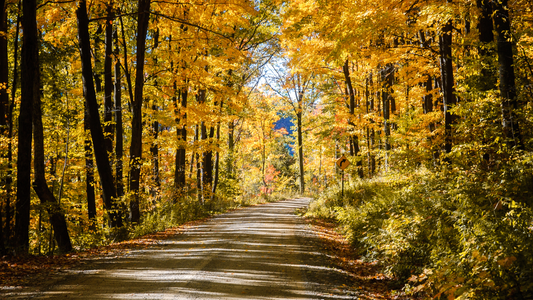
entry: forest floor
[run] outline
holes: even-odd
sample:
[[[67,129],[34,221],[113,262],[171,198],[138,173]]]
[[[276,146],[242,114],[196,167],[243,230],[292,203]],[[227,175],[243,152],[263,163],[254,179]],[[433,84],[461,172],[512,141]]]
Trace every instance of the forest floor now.
[[[29,298],[50,299],[65,297],[72,299],[91,299],[99,292],[99,298],[115,297],[134,300],[133,294],[145,299],[311,299],[407,299],[391,289],[393,281],[382,274],[381,267],[377,262],[369,263],[359,259],[353,249],[339,233],[336,224],[331,221],[297,218],[294,213],[296,209],[304,209],[310,199],[298,199],[246,208],[214,217],[208,220],[197,221],[140,238],[90,250],[61,256],[17,257],[2,257],[0,261],[0,297],[10,299],[25,299]],[[108,281],[114,287],[109,289],[101,285]],[[178,292],[184,297],[176,297]]]

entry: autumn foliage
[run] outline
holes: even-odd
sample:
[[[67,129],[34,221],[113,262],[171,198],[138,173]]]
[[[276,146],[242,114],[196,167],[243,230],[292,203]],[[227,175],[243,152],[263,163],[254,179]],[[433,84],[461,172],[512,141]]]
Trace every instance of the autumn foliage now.
[[[0,218],[0,251],[39,254],[85,248],[151,232],[261,198],[271,200],[295,192],[313,194],[317,199],[309,214],[338,219],[351,243],[367,258],[381,260],[404,294],[454,298],[528,299],[533,289],[531,250],[532,218],[532,151],[533,5],[527,0],[419,1],[415,0],[187,1],[28,1],[0,0]],[[348,157],[352,165],[342,172],[333,164],[342,154]],[[276,127],[280,119],[289,120],[294,126]],[[346,179],[345,191],[340,190],[341,175]]]

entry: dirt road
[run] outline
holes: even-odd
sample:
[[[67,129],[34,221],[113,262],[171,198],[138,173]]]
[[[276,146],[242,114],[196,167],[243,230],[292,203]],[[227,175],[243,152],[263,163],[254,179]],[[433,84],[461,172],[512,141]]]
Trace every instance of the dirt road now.
[[[297,209],[308,205],[310,199],[296,199],[247,208],[217,216],[202,224],[148,249],[132,251],[126,255],[104,261],[98,260],[61,277],[51,286],[43,290],[11,295],[8,299],[214,299],[357,299],[355,293],[344,290],[341,285],[350,283],[347,275],[328,265],[329,258],[322,253],[317,240],[306,228],[301,219],[293,212]]]

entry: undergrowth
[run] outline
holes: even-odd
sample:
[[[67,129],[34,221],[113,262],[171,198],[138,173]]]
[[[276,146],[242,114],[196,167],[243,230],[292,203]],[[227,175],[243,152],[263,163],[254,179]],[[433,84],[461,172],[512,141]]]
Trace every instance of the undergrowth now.
[[[129,224],[124,216],[125,226],[117,229],[111,229],[108,227],[101,227],[89,226],[80,222],[73,229],[78,233],[73,236],[73,243],[76,250],[82,250],[107,245],[114,242],[140,237],[149,234],[165,230],[169,228],[175,227],[190,221],[198,220],[234,209],[262,203],[277,201],[290,198],[291,194],[278,192],[267,195],[258,195],[254,197],[213,197],[213,199],[206,199],[203,204],[197,199],[196,195],[186,195],[164,198],[160,198],[159,201],[154,201],[150,207],[142,212],[141,222],[138,224]],[[45,249],[45,253],[49,250]]]
[[[459,169],[434,171],[420,169],[407,175],[395,174],[368,180],[358,180],[348,183],[342,198],[339,187],[333,187],[326,190],[311,204],[307,214],[315,217],[336,219],[341,225],[346,236],[363,258],[381,261],[389,275],[395,277],[406,294],[431,297],[438,299],[533,299],[533,214],[532,210],[533,196],[533,167],[527,158],[508,162],[503,171],[463,170]]]

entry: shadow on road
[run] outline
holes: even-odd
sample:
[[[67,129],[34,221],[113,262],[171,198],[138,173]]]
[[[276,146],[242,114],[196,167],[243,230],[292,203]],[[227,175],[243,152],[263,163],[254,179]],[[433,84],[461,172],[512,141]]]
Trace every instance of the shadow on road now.
[[[123,257],[95,262],[82,270],[75,271],[47,290],[36,294],[19,294],[10,299],[36,298],[41,299],[356,299],[355,294],[341,289],[342,284],[349,282],[348,275],[327,265],[328,259],[320,251],[315,237],[309,234],[302,222],[294,213],[296,209],[308,205],[308,199],[297,199],[242,209],[216,217],[172,239],[162,241],[159,245],[143,250],[135,250]]]

